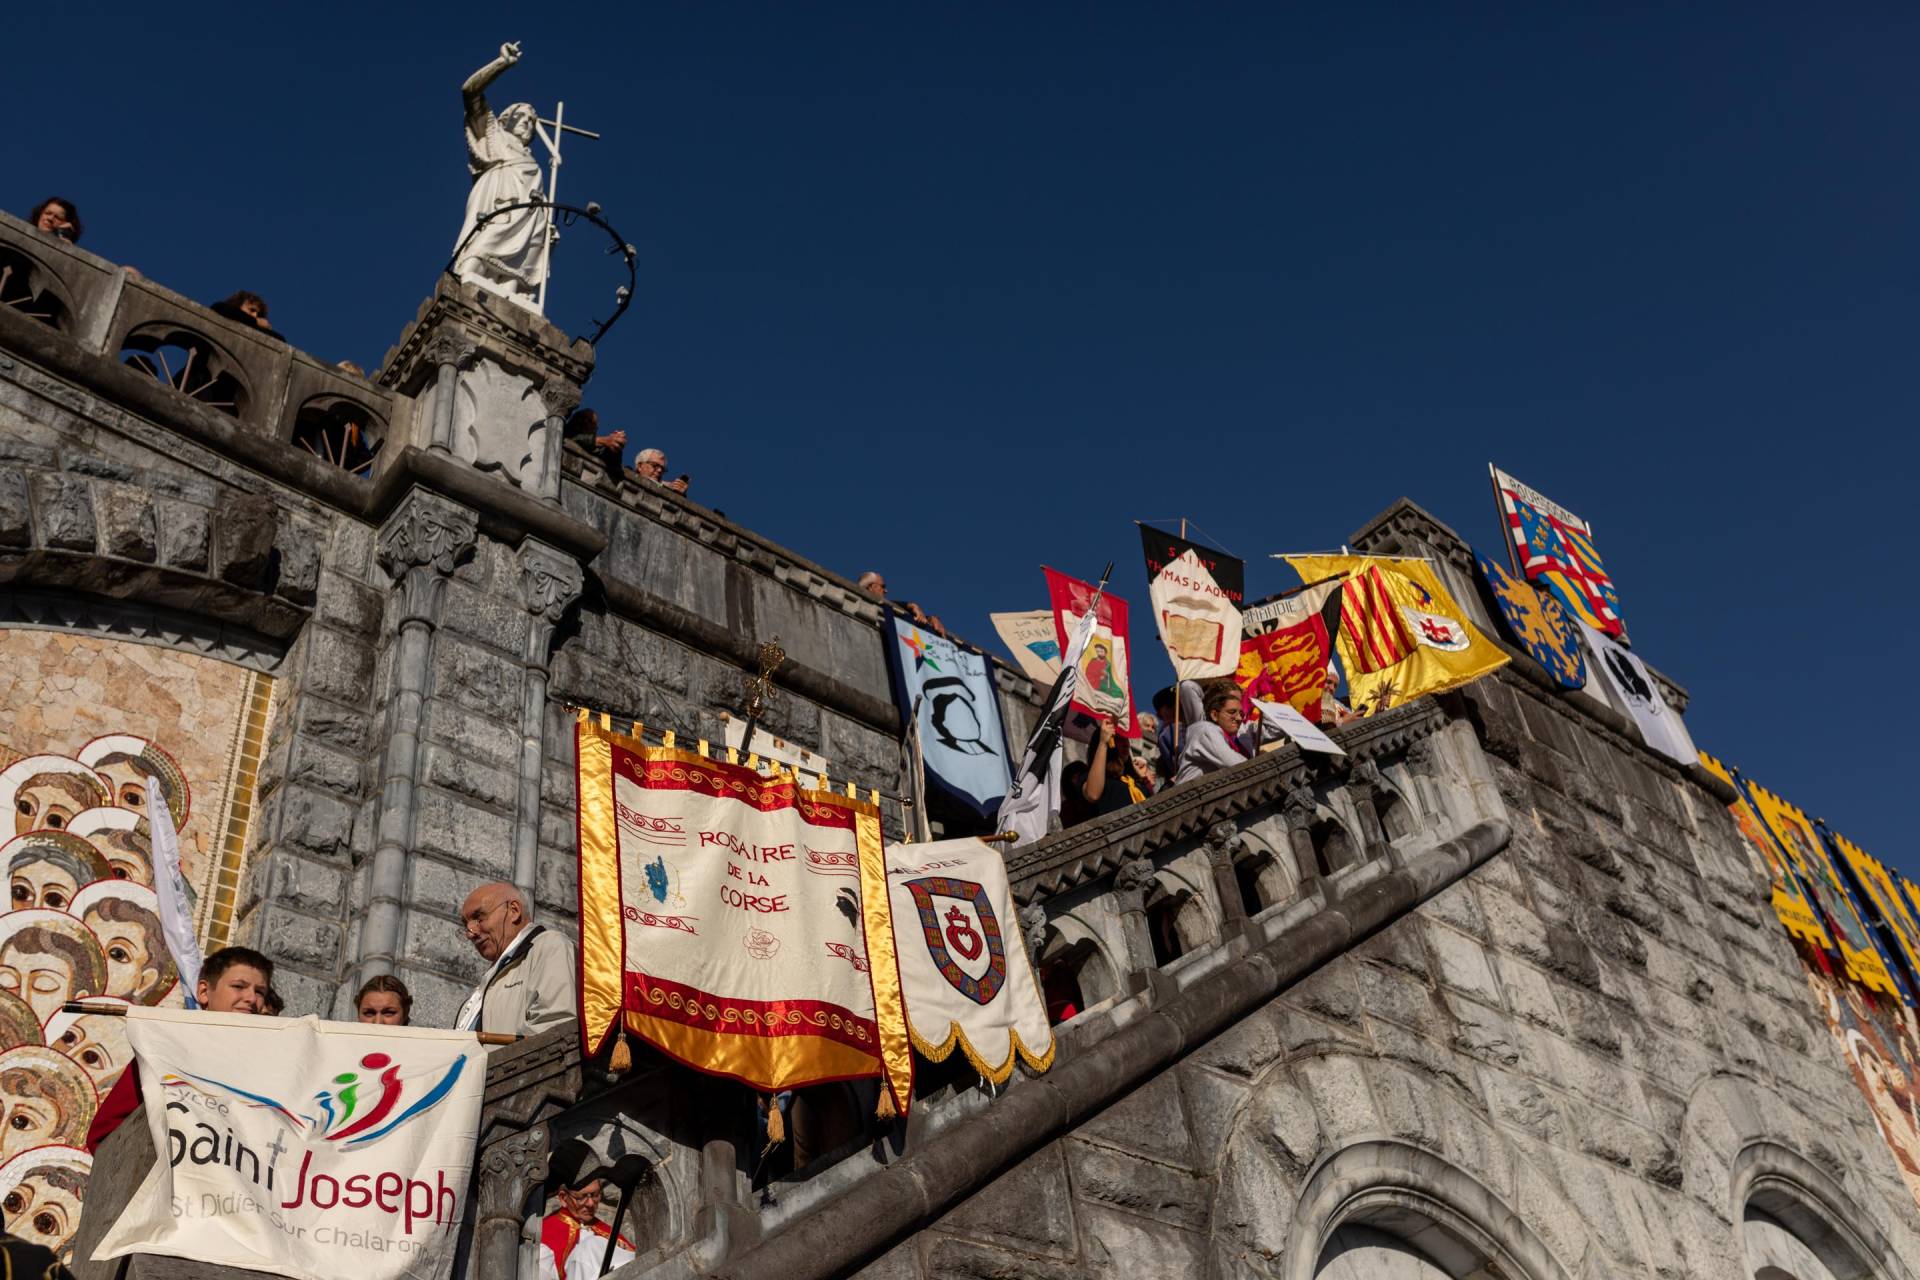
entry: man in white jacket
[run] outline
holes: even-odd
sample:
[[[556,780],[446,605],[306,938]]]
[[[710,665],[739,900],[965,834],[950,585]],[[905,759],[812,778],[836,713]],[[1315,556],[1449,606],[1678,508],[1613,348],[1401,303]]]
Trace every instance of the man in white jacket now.
[[[455,1029],[528,1036],[577,1018],[577,974],[573,944],[564,936],[533,923],[524,897],[514,884],[496,881],[472,890],[462,907],[462,918],[469,941],[492,966],[456,1016]]]

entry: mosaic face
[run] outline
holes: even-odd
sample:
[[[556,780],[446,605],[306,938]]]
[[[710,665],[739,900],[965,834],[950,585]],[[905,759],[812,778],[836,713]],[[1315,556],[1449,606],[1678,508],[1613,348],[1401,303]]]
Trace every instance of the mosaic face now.
[[[0,1054],[0,1159],[9,1159],[32,1148],[53,1145],[76,1145],[83,1142],[99,1100],[93,1084],[78,1064],[47,1047],[21,1047]]]
[[[60,1005],[77,997],[147,1006],[181,1004],[184,993],[159,925],[150,801],[158,801],[176,839],[188,913],[208,951],[230,940],[232,895],[218,902],[215,885],[240,881],[246,872],[255,774],[272,715],[272,678],[242,666],[187,652],[66,632],[0,626],[0,869],[8,884],[0,910],[0,1201],[9,1231],[62,1252],[70,1248],[92,1164],[80,1145],[100,1099],[120,1080],[131,1058],[124,1017],[61,1012]]]
[[[92,1081],[98,1093],[104,1097],[118,1080],[132,1056],[125,1029],[125,1018],[107,1015],[90,1014],[77,1017],[53,1039],[51,1047],[79,1065]]]
[[[23,834],[38,829],[63,829],[79,812],[101,801],[101,787],[76,774],[47,773],[31,777],[15,791],[15,834]]]
[[[105,994],[107,963],[99,943],[82,922],[62,912],[50,910],[16,911],[0,918],[0,989],[23,1000],[43,1026],[66,1001]]]
[[[0,1210],[13,1234],[32,1243],[41,1244],[66,1261],[70,1242],[79,1222],[86,1182],[86,1172],[64,1165],[45,1164],[34,1168],[0,1198]]]

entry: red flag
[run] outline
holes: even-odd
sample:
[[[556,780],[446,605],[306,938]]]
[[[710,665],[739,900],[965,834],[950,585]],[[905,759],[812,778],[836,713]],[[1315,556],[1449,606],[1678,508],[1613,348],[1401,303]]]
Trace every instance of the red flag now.
[[[1340,622],[1341,583],[1331,582],[1312,586],[1281,601],[1254,607],[1255,626],[1280,623],[1272,629],[1244,638],[1235,679],[1248,697],[1288,703],[1313,722],[1321,723],[1323,696],[1328,687],[1328,668]]]
[[[1136,738],[1140,733],[1130,693],[1130,657],[1127,604],[1109,592],[1099,595],[1095,627],[1080,661],[1080,673],[1070,706],[1077,711],[1112,718],[1121,737]],[[1061,653],[1069,652],[1068,636],[1076,622],[1085,612],[1096,591],[1095,586],[1044,567]]]

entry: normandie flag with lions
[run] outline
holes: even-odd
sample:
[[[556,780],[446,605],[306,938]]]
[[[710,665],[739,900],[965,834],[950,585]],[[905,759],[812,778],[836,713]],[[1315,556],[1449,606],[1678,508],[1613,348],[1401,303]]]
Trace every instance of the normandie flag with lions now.
[[[1338,646],[1347,677],[1349,703],[1359,714],[1374,714],[1422,695],[1443,691],[1470,682],[1508,662],[1506,654],[1474,629],[1425,559],[1368,556],[1300,555],[1285,557],[1307,583],[1345,575]]]

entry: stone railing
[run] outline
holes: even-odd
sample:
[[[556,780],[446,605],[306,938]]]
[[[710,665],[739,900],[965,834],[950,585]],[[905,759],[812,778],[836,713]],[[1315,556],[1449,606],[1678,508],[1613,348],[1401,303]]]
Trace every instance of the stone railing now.
[[[530,1042],[507,1052],[546,1064],[528,1069],[524,1090],[490,1090],[472,1276],[505,1277],[537,1228],[541,1158],[565,1141],[584,1141],[622,1174],[635,1206],[624,1227],[640,1247],[626,1275],[825,1274],[853,1265],[889,1231],[936,1212],[1056,1128],[1121,1095],[1147,1071],[1259,1004],[1286,982],[1404,912],[1505,845],[1508,819],[1471,726],[1429,698],[1335,732],[1347,757],[1310,756],[1288,746],[1039,843],[1009,859],[1028,944],[1056,983],[1081,986],[1078,1012],[1058,1028],[1060,1054],[1043,1090],[1019,1076],[998,1092],[983,1087],[959,1061],[921,1065],[910,1121],[883,1127],[871,1122],[871,1085],[806,1091],[823,1116],[814,1150],[799,1153],[798,1168],[771,1178],[752,1094],[639,1051],[635,1070],[617,1080],[578,1060],[574,1041]]]
[[[147,278],[0,213],[0,323],[6,323],[7,343],[56,371],[229,452],[278,463],[269,472],[309,484],[330,470],[362,483],[379,476],[414,430],[414,403],[408,398],[291,346],[255,327],[231,321]],[[368,457],[348,466],[298,442],[333,424],[352,424]],[[32,341],[34,325],[72,340],[64,345]],[[348,485],[322,484],[324,488],[351,495]]]

